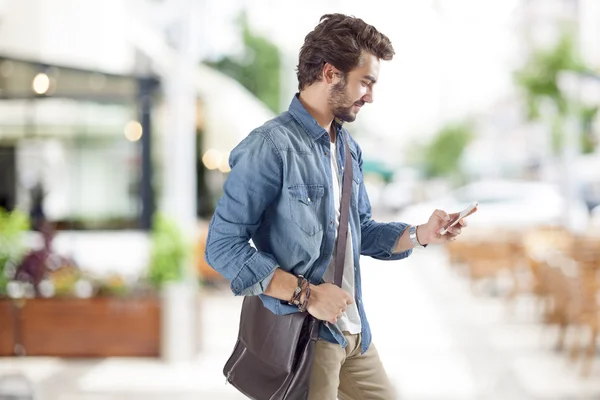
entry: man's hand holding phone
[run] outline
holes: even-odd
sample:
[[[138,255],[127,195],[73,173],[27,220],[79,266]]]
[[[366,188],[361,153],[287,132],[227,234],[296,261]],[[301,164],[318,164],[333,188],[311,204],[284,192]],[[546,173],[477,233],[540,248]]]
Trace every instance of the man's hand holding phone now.
[[[474,202],[460,212],[449,214],[441,210],[435,210],[426,224],[419,226],[417,230],[417,238],[420,244],[443,244],[453,240],[462,232],[462,228],[468,226],[465,218],[477,211],[478,203]]]
[[[450,215],[451,220],[438,232],[442,235],[444,235],[448,232],[450,232],[452,227],[456,226],[461,220],[467,217],[477,211],[478,202],[474,202],[467,207],[459,213],[457,213]]]

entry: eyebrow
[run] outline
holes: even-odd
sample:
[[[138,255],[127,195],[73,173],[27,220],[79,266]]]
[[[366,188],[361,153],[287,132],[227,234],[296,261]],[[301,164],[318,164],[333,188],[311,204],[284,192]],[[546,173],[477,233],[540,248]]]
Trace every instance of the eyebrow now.
[[[366,75],[362,77],[369,80],[373,83],[374,85],[377,81],[376,80],[373,76],[369,75]]]

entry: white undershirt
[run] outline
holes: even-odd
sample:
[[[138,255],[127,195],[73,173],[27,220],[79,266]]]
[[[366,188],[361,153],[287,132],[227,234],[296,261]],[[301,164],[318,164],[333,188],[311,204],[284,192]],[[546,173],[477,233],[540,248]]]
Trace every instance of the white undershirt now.
[[[333,184],[333,193],[336,215],[336,238],[334,244],[333,256],[324,276],[325,281],[330,282],[334,282],[335,258],[335,249],[337,245],[337,227],[339,226],[340,214],[340,195],[341,191],[340,178],[337,161],[337,151],[335,143],[331,143],[331,161]],[[355,299],[355,273],[354,275],[353,249],[350,226],[349,225],[348,230],[344,269],[342,281],[342,289],[349,293]],[[361,332],[361,321],[356,301],[353,304],[349,305],[346,311],[338,321],[336,325],[342,332],[346,331],[352,334],[357,334]]]

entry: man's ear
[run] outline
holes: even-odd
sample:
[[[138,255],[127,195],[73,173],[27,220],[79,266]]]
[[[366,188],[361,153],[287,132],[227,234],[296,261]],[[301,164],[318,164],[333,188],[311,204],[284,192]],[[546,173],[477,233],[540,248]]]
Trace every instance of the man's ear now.
[[[327,84],[334,84],[338,82],[341,78],[344,75],[339,70],[332,65],[328,63],[325,63],[322,73],[323,73],[323,81]]]

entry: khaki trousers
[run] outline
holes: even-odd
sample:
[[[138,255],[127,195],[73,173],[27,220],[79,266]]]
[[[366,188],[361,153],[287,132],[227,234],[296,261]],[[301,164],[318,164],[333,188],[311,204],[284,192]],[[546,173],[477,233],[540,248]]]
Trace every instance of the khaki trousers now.
[[[344,332],[349,345],[344,349],[338,344],[330,343],[321,339],[317,340],[308,400],[372,400],[395,400],[397,396],[392,387],[381,362],[376,348],[372,343],[366,353],[361,354],[361,334],[354,335]]]

